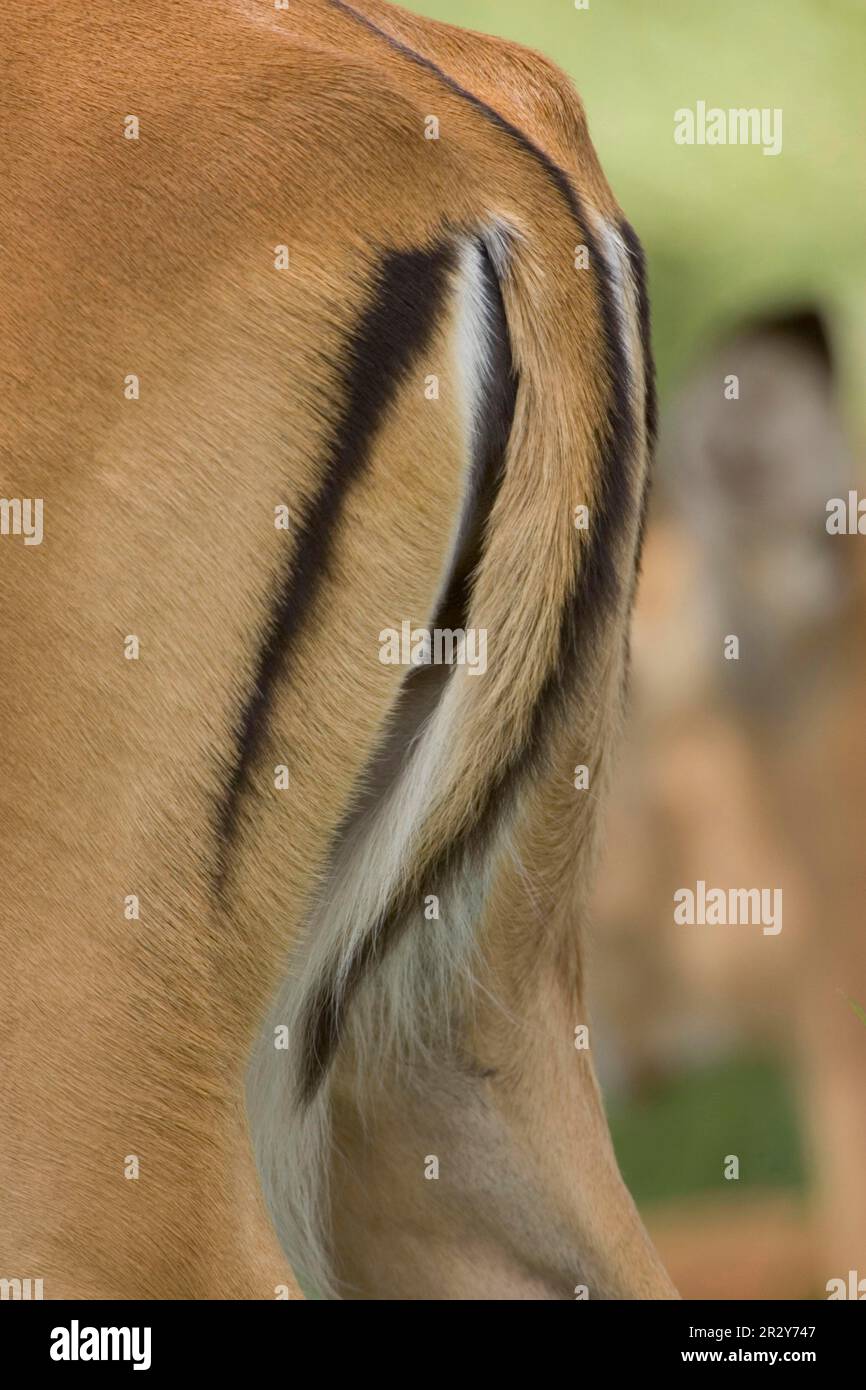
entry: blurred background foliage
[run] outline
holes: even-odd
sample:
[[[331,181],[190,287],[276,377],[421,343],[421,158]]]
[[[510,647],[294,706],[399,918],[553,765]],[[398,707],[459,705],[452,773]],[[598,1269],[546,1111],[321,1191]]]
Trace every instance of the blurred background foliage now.
[[[536,48],[555,60],[572,78],[587,110],[592,137],[613,191],[643,240],[651,262],[656,353],[663,390],[679,379],[700,344],[740,323],[747,314],[769,314],[808,301],[825,312],[839,341],[850,405],[866,435],[866,415],[861,388],[866,369],[866,285],[863,252],[866,188],[864,182],[866,7],[861,0],[680,0],[590,0],[589,10],[575,10],[573,0],[416,0],[405,7],[438,20],[498,35]],[[753,106],[783,109],[783,153],[766,157],[759,148],[679,146],[673,142],[674,112],[699,100],[727,109]]]
[[[607,847],[592,932],[593,1042],[623,1172],[684,1296],[822,1298],[828,1279],[866,1268],[866,1032],[842,994],[866,1002],[866,857],[861,849],[866,812],[866,576],[861,537],[827,537],[826,499],[862,485],[866,432],[866,319],[863,72],[866,55],[866,6],[859,0],[658,0],[590,0],[589,10],[559,0],[419,0],[409,9],[538,48],[568,72],[580,92],[607,179],[647,248],[662,414],[656,489],[635,623],[632,710],[626,748],[608,816]],[[756,928],[674,927],[670,895],[699,877],[721,886],[783,886],[786,924],[777,938]],[[784,146],[777,157],[748,146],[678,146],[673,139],[675,111],[700,101],[719,108],[782,108]],[[721,643],[729,632],[742,636],[741,660],[725,663]],[[740,376],[740,398],[726,401],[723,386],[729,372]],[[723,1176],[728,1155],[740,1159],[739,1180]]]

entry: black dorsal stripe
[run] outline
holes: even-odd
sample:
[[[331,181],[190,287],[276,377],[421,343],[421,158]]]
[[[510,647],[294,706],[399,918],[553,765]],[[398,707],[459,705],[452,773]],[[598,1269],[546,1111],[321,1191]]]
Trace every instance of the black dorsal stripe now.
[[[219,881],[225,877],[228,849],[236,824],[240,802],[264,738],[274,687],[288,665],[294,645],[328,573],[333,546],[348,493],[369,464],[371,445],[402,380],[429,342],[443,302],[449,273],[455,264],[453,247],[441,244],[431,249],[387,253],[377,270],[369,303],[345,348],[339,389],[342,406],[319,488],[300,523],[291,561],[276,593],[260,647],[252,689],[237,725],[235,761],[219,809]]]

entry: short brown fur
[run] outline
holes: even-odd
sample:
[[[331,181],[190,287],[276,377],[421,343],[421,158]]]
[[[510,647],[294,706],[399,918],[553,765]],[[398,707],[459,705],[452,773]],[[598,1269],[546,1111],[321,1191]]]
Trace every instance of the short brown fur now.
[[[0,806],[5,862],[0,1107],[0,1275],[44,1278],[46,1297],[270,1297],[283,1285],[299,1296],[260,1198],[242,1096],[248,1055],[327,868],[329,849],[397,698],[402,673],[370,659],[370,633],[431,608],[460,500],[464,454],[449,373],[453,308],[435,326],[430,351],[399,390],[331,542],[332,561],[268,713],[267,734],[238,814],[223,893],[215,892],[218,808],[237,755],[237,728],[292,540],[271,522],[278,503],[297,515],[320,483],[338,402],[336,363],[369,298],[382,251],[432,247],[447,229],[474,229],[499,216],[519,234],[504,300],[523,388],[514,427],[515,466],[497,501],[472,607],[491,631],[522,634],[521,659],[489,672],[487,691],[454,734],[455,793],[430,815],[425,854],[473,817],[475,788],[521,736],[557,651],[560,615],[583,545],[562,505],[597,500],[611,387],[603,343],[597,272],[575,275],[572,253],[581,231],[545,169],[464,98],[334,3],[295,0],[285,13],[257,3],[153,4],[122,16],[102,0],[36,7],[10,0],[0,93],[3,269],[0,443],[3,495],[45,498],[45,541],[38,548],[0,539],[3,760]],[[362,1122],[348,1059],[336,1061],[333,1263],[346,1293],[369,1297],[568,1297],[581,1278],[603,1297],[667,1296],[671,1291],[618,1176],[590,1063],[571,1043],[582,1014],[577,925],[595,836],[595,804],[619,721],[628,603],[620,597],[585,656],[585,685],[551,716],[542,764],[520,790],[515,860],[500,868],[481,934],[483,977],[464,1043],[482,1077],[431,1075],[426,1109],[397,1073]],[[518,127],[562,169],[594,213],[614,224],[620,215],[596,161],[577,96],[552,64],[515,46],[426,22],[370,0],[356,8]],[[441,1144],[453,1132],[453,1156],[434,1204],[416,1181],[432,1114]],[[617,534],[614,562],[628,589],[636,562],[636,523]],[[637,386],[633,488],[642,488],[647,452]],[[437,414],[417,408],[427,370],[444,382]],[[592,761],[593,800],[575,796],[569,768]],[[273,793],[272,766],[291,764],[291,796]],[[423,121],[438,113],[443,138],[424,142]],[[139,895],[141,920],[124,920],[126,895]],[[127,373],[141,378],[140,400],[123,398]],[[140,660],[123,659],[126,635],[140,637]],[[273,268],[276,245],[290,247],[289,271]],[[129,113],[142,123],[137,142],[121,135]],[[138,1181],[123,1178],[127,1155],[141,1159]]]

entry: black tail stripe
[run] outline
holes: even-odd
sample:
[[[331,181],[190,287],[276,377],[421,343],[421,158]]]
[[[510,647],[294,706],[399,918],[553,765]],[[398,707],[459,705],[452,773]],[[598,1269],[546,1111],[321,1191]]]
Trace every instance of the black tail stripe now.
[[[645,253],[635,230],[627,220],[623,218],[619,222],[619,231],[628,250],[632,263],[632,271],[638,292],[638,315],[645,374],[645,395],[647,436],[651,449],[656,444],[658,418],[655,370],[651,339],[650,311]]]
[[[377,35],[412,62],[430,72],[482,114],[544,168],[566,203],[594,265],[610,393],[606,424],[599,443],[603,466],[590,536],[571,603],[564,606],[561,622],[559,664],[548,673],[534,709],[528,738],[509,763],[497,768],[474,824],[443,847],[435,862],[424,867],[429,882],[444,882],[457,865],[488,839],[525,774],[541,760],[549,721],[580,677],[582,656],[622,594],[622,578],[617,565],[618,538],[644,503],[645,494],[636,498],[631,463],[636,436],[632,407],[629,369],[610,270],[577,193],[564,170],[519,129],[426,58],[387,33],[342,0],[331,0],[331,4]],[[410,881],[381,921],[373,923],[350,964],[338,991],[334,979],[323,977],[311,998],[305,1016],[301,1092],[308,1102],[323,1081],[342,1034],[347,1010],[355,991],[405,931],[422,887]],[[627,243],[635,266],[639,292],[642,336],[649,345],[649,312],[640,246],[633,234]],[[648,407],[654,412],[654,393],[647,393]]]
[[[548,720],[581,678],[581,655],[588,667],[588,645],[598,635],[606,616],[623,595],[623,579],[617,561],[618,541],[638,511],[642,521],[646,508],[646,485],[636,497],[631,466],[635,443],[635,427],[631,404],[631,379],[610,271],[577,192],[566,173],[521,130],[422,55],[381,29],[342,0],[330,2],[448,86],[540,164],[565,201],[595,268],[610,396],[605,430],[598,444],[602,454],[602,474],[591,533],[571,604],[564,606],[560,631],[560,661],[547,677],[532,715],[530,735],[508,765],[497,768],[472,827],[455,837],[424,870],[428,881],[445,882],[461,861],[485,843],[524,776],[542,757]],[[403,934],[424,885],[410,881],[381,921],[372,923],[337,991],[334,980],[324,976],[311,998],[304,1022],[302,1092],[307,1101],[317,1092],[341,1039],[346,1013],[354,993]],[[651,449],[656,430],[655,381],[649,337],[649,306],[642,249],[630,225],[623,221],[619,228],[627,245],[638,290],[639,325],[645,356],[646,421]]]
[[[488,313],[486,327],[488,371],[475,421],[476,433],[471,472],[474,495],[469,527],[447,591],[434,620],[434,627],[455,629],[467,627],[476,567],[483,548],[484,532],[503,477],[506,451],[513,421],[518,383],[500,285],[487,252],[482,248],[481,270]],[[388,949],[389,933],[378,929],[384,924],[378,923],[366,934],[350,963],[344,987],[339,999],[327,972],[319,982],[307,1004],[301,1031],[304,1042],[301,1058],[300,1095],[303,1103],[313,1099],[341,1039],[347,1003],[364,977],[373,971]]]
[[[343,0],[330,0],[331,5],[383,40],[417,66],[432,74],[456,95],[468,103],[540,165],[565,201],[595,270],[605,352],[605,362],[611,390],[601,484],[603,517],[596,516],[593,545],[585,563],[581,582],[588,600],[606,610],[618,595],[620,584],[611,533],[602,534],[601,521],[612,524],[629,519],[634,504],[629,465],[635,432],[631,406],[630,375],[610,268],[577,192],[566,172],[530,137],[482,99],[463,86],[431,60],[388,33]],[[641,250],[633,233],[632,255]],[[649,324],[648,309],[645,305],[647,341]]]
[[[645,417],[648,447],[651,458],[656,448],[658,431],[658,409],[655,365],[651,337],[651,323],[647,273],[645,253],[635,231],[624,217],[619,224],[619,230],[629,252],[638,295],[638,317],[644,367]],[[641,499],[635,582],[636,586],[648,515],[652,476],[652,471],[648,468]]]
[[[329,570],[333,543],[347,495],[369,464],[371,444],[403,377],[428,343],[444,296],[447,273],[456,261],[451,246],[440,245],[432,249],[389,253],[380,264],[369,304],[346,347],[338,389],[343,403],[320,486],[301,520],[290,563],[275,595],[258,655],[255,678],[237,727],[235,760],[218,813],[218,881],[224,880],[228,847],[236,825],[240,801],[264,738],[274,689],[291,656],[291,652]]]
[[[467,503],[461,540],[448,586],[433,621],[433,627],[441,629],[466,629],[476,571],[483,549],[484,533],[504,476],[506,451],[515,413],[518,382],[500,284],[485,245],[475,240],[481,258],[479,267],[486,309],[484,329],[487,366],[473,418],[473,454],[470,472],[470,497]]]

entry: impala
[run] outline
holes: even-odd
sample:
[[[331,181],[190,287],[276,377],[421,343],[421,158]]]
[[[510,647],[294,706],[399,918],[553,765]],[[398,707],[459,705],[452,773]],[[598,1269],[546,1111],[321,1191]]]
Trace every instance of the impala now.
[[[565,1299],[673,1296],[616,1166],[585,1035],[581,933],[604,789],[620,721],[654,414],[643,254],[602,176],[576,93],[554,64],[515,45],[426,21],[376,0],[153,2],[142,9],[72,0],[61,11],[9,0],[2,94],[2,492],[44,498],[44,542],[37,549],[1,538],[4,877],[0,1268],[43,1278],[46,1297],[297,1298],[299,1285],[344,1298]],[[404,624],[487,633],[487,666],[382,663],[378,634]]]

